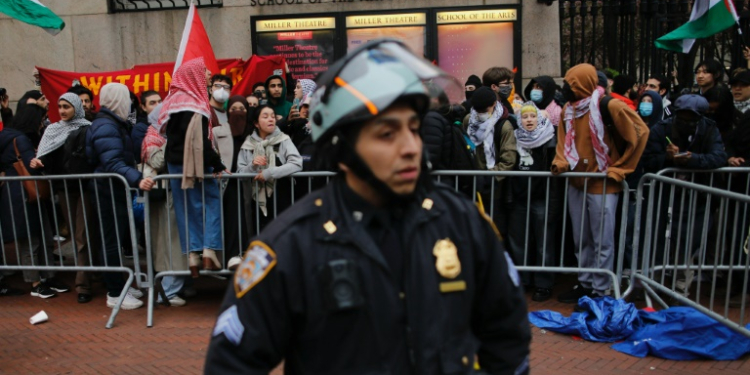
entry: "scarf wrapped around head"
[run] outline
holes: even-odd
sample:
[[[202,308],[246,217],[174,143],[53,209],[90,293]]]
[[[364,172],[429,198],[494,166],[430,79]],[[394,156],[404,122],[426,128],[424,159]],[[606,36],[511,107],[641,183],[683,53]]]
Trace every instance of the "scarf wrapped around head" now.
[[[64,145],[71,132],[83,126],[88,126],[92,123],[85,119],[85,113],[82,102],[78,95],[71,93],[65,93],[59,99],[59,101],[66,101],[75,109],[74,117],[67,121],[62,120],[48,126],[45,131],[38,148],[37,154],[37,158],[44,156],[56,150]]]
[[[173,114],[181,112],[190,112],[197,113],[209,119],[209,139],[213,138],[211,128],[215,126],[208,97],[208,93],[205,75],[206,67],[203,58],[199,57],[191,60],[181,65],[175,73],[170,86],[169,93],[163,102],[162,110],[157,124],[155,125],[161,134],[165,133],[166,129],[165,125]]]
[[[477,145],[482,144],[483,146],[486,162],[486,168],[490,169],[494,168],[496,161],[494,139],[495,125],[502,117],[504,113],[503,105],[496,101],[494,111],[490,118],[484,122],[480,122],[476,110],[472,108],[470,114],[467,132],[472,142]]]
[[[109,83],[103,86],[100,92],[99,101],[100,106],[108,109],[123,121],[127,121],[131,111],[132,102],[131,101],[129,89],[124,84],[112,82],[114,83]]]
[[[312,80],[308,79],[300,79],[299,81],[302,88],[302,91],[303,95],[301,99],[300,103],[304,103],[307,98],[311,96],[313,92],[317,89],[317,87],[316,83]]]
[[[521,111],[522,115],[527,112],[527,107],[537,114],[537,127],[532,131],[525,130],[522,124],[520,127],[514,131],[516,139],[517,150],[521,158],[530,156],[530,151],[547,143],[555,135],[553,126],[549,119],[545,117],[532,101],[524,103]],[[522,117],[519,121],[523,122]]]
[[[610,164],[609,151],[608,147],[604,141],[604,126],[599,106],[600,99],[604,94],[604,89],[601,87],[597,87],[592,96],[583,99],[573,103],[569,103],[565,109],[564,120],[566,134],[564,148],[564,155],[570,166],[571,171],[575,168],[579,160],[579,156],[575,144],[575,129],[573,125],[574,119],[583,117],[584,115],[589,114],[590,137],[596,157],[599,170],[606,173]]]
[[[236,95],[231,97],[228,102],[227,107],[228,121],[230,126],[232,137],[244,136],[247,126],[247,122],[249,111],[249,105],[245,97],[240,95]],[[238,102],[242,103],[245,108],[245,113],[239,113],[231,112],[231,107]]]
[[[162,108],[162,104],[158,104],[147,117],[150,125],[144,138],[141,149],[141,159],[147,164],[151,155],[166,143],[166,139],[164,135],[160,134],[156,126]]]
[[[273,147],[291,138],[276,127],[273,133],[267,136],[265,140],[261,139],[257,132],[248,137],[241,148],[247,150],[252,150],[253,158],[260,156],[265,156],[267,160],[267,165],[262,169],[267,169],[276,167],[276,153]],[[274,189],[275,181],[271,180],[267,180],[263,182],[252,181],[253,187],[252,196],[265,216],[267,216],[267,198],[272,196]]]

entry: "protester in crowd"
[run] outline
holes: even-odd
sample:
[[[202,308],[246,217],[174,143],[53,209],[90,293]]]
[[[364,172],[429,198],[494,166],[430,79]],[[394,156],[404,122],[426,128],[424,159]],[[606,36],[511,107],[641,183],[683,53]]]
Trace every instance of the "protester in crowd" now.
[[[243,181],[244,194],[248,221],[251,225],[251,236],[257,234],[256,228],[262,229],[279,214],[291,205],[291,179],[284,178],[302,170],[302,158],[288,135],[282,132],[276,125],[276,114],[270,106],[259,106],[255,112],[252,120],[255,130],[245,141],[238,156],[237,173],[258,173],[252,181]]]
[[[725,253],[726,264],[740,265],[735,269],[729,293],[731,297],[728,304],[732,307],[740,307],[742,303],[742,284],[745,279],[743,266],[747,264],[747,253],[741,249],[743,244],[742,238],[748,238],[748,226],[750,222],[750,210],[746,204],[742,203],[738,206],[732,203],[728,205],[727,217],[729,221],[727,227],[737,232],[736,246]],[[728,158],[728,167],[750,167],[750,111],[742,116],[741,120],[729,136],[725,145]],[[748,188],[750,176],[746,173],[733,173],[729,189],[737,194],[750,195]],[[748,285],[747,293],[750,293],[750,285]],[[737,220],[734,219],[737,214]],[[750,300],[748,296],[746,301]]]
[[[25,266],[54,264],[52,249],[45,246],[53,243],[46,205],[40,201],[33,203],[27,202],[27,195],[21,181],[6,181],[0,185],[0,226],[3,242],[15,244],[16,250],[20,256],[20,264]],[[39,175],[30,165],[35,156],[35,150],[41,139],[40,131],[46,111],[38,105],[21,106],[10,124],[6,124],[0,135],[0,164],[5,177],[19,176],[13,164],[20,160],[32,176]],[[62,282],[54,278],[55,273],[50,271],[23,270],[24,281],[31,284],[31,296],[47,299],[56,296],[56,292],[67,292],[70,288]],[[45,184],[47,181],[38,181],[37,184]]]
[[[93,93],[89,89],[84,86],[79,84],[80,85],[75,85],[69,88],[67,92],[73,93],[79,96],[83,104],[85,115],[86,120],[93,121],[96,115],[95,108],[93,102],[94,97]]]
[[[515,119],[512,115],[512,110],[505,106],[498,99],[496,92],[486,86],[476,90],[472,98],[472,109],[465,122],[465,126],[470,139],[476,146],[476,158],[479,170],[502,171],[512,171],[517,159],[517,148],[514,134],[515,124]],[[504,237],[507,233],[507,229],[509,193],[504,187],[504,176],[497,176],[493,191],[487,190],[492,188],[493,184],[489,184],[481,194],[489,204],[491,196],[495,199],[493,217],[498,228]],[[505,88],[511,87],[506,85]]]
[[[436,68],[414,56],[405,63],[399,60],[408,47],[397,46],[400,53],[383,54],[368,45],[357,57],[345,59],[319,80],[325,90],[333,90],[331,102],[318,104],[313,99],[314,134],[318,148],[330,156],[325,169],[340,168],[342,174],[325,188],[294,206],[268,227],[251,246],[220,311],[206,359],[205,373],[268,373],[283,361],[286,368],[301,372],[346,374],[473,373],[477,361],[487,373],[524,375],[529,373],[528,359],[530,335],[524,298],[513,266],[491,228],[471,204],[444,187],[432,187],[419,135],[420,118],[426,113],[430,100],[417,74],[435,76]],[[342,87],[334,83],[339,76],[348,86]]]
[[[290,121],[283,121],[278,124],[279,128],[285,133],[291,137],[293,143],[297,146],[301,144],[304,140],[310,136],[309,122],[307,118],[303,118],[301,115],[297,118]],[[307,100],[317,87],[314,81],[307,79],[302,79],[297,82],[297,87],[295,90],[295,96],[293,106],[293,110],[298,108]]]
[[[170,180],[183,255],[188,254],[189,269],[193,278],[198,278],[202,252],[204,270],[218,270],[222,268],[215,252],[222,250],[220,189],[218,181],[214,179],[202,179],[209,174],[218,179],[223,172],[229,173],[213,146],[213,124],[211,108],[206,87],[210,84],[211,72],[207,70],[203,58],[196,58],[180,66],[175,73],[170,87],[170,91],[163,103],[158,124],[159,130],[167,137],[166,158],[169,173],[182,175],[182,180]]]
[[[678,97],[675,103],[675,116],[664,120],[652,127],[647,146],[643,156],[643,164],[646,172],[655,173],[663,169],[671,167],[700,170],[715,169],[726,165],[727,158],[718,126],[706,116],[709,110],[709,102],[701,95],[689,94]],[[705,194],[698,194],[697,203],[685,206],[692,208],[693,212],[681,212],[683,208],[677,201],[670,207],[669,193],[674,192],[679,198],[681,188],[675,187],[671,189],[664,189],[665,198],[661,207],[662,218],[667,218],[667,212],[671,211],[671,233],[680,234],[671,237],[675,241],[679,240],[684,249],[676,249],[676,254],[665,254],[664,249],[667,244],[658,242],[658,237],[652,248],[656,250],[655,258],[658,264],[671,264],[670,259],[682,264],[686,260],[690,263],[700,249],[705,216],[707,212]],[[681,273],[676,288],[686,296],[692,280],[693,271]],[[709,185],[710,175],[697,174],[691,178],[685,174],[677,174],[676,178],[702,184]],[[655,233],[665,233],[666,226],[663,222],[659,222]],[[708,231],[713,223],[709,214]],[[688,232],[692,232],[692,238],[688,238]],[[691,221],[693,225],[692,230],[688,226]]]
[[[131,135],[133,142],[134,152],[138,163],[142,163],[141,154],[143,140],[150,126],[147,116],[151,113],[156,106],[162,102],[162,99],[158,92],[151,90],[142,93],[140,99],[140,115],[138,116],[136,124],[133,128]]]
[[[187,262],[179,247],[180,239],[174,207],[174,192],[166,188],[169,181],[161,180],[156,183],[149,196],[150,239],[152,252],[154,256],[154,270],[158,272],[180,270],[187,269]],[[154,178],[160,174],[167,174],[167,165],[165,157],[166,139],[158,130],[158,121],[162,106],[160,102],[153,107],[149,108],[148,123],[150,124],[142,143],[141,154],[143,173],[144,178]],[[170,306],[183,306],[187,303],[178,293],[183,290],[187,277],[178,275],[167,275],[161,278],[161,285]],[[163,303],[161,294],[159,294],[158,302]],[[151,101],[145,101],[146,105]]]
[[[672,116],[673,112],[672,104],[669,99],[670,91],[670,82],[667,78],[662,75],[655,74],[650,76],[646,83],[646,90],[649,91],[657,92],[660,96],[662,100],[663,112],[663,118],[667,118]]]
[[[47,110],[48,105],[46,101],[46,97],[38,90],[29,90],[19,99],[16,110],[16,114],[20,113],[23,108],[28,105],[35,104]]]
[[[633,100],[634,94],[637,98],[637,93],[633,88],[635,84],[635,79],[629,76],[625,75],[619,75],[613,79],[613,83],[611,89],[611,96],[616,99],[623,101],[628,107],[634,111],[638,110]]]
[[[234,148],[233,133],[228,120],[227,109],[224,107],[229,99],[233,84],[231,78],[225,75],[217,74],[211,77],[211,96],[209,101],[214,119],[219,123],[214,123],[212,130],[214,138],[214,145],[222,159],[222,163],[226,166],[230,166],[235,163],[234,158],[235,153]]]
[[[726,141],[727,137],[735,126],[740,120],[743,113],[734,106],[733,96],[731,92],[724,84],[717,85],[704,93],[703,97],[708,101],[709,107],[705,116],[714,121],[722,136],[722,140]]]
[[[260,100],[266,100],[267,98],[266,84],[263,82],[256,82],[253,86],[252,90],[254,95]]]
[[[227,268],[234,269],[239,265],[240,257],[250,242],[245,219],[244,192],[240,185],[240,179],[233,179],[228,182],[223,195],[224,214],[223,218],[225,253],[228,260]],[[228,111],[228,122],[230,126],[233,143],[233,150],[231,170],[236,171],[242,146],[246,139],[252,132],[253,127],[249,125],[251,116],[256,109],[250,107],[244,97],[238,95],[230,97],[227,103]]]
[[[257,107],[260,105],[259,98],[254,95],[250,95],[246,97],[246,101],[248,102],[249,107]]]
[[[292,104],[286,100],[287,93],[286,90],[286,84],[281,76],[277,75],[273,75],[268,77],[265,83],[265,86],[267,93],[268,106],[272,108],[277,117],[277,120],[287,119],[292,120],[296,119],[298,117],[298,113],[294,116],[290,116],[292,111]]]
[[[750,71],[745,70],[740,72],[739,72],[732,77],[729,82],[731,86],[731,90],[735,108],[739,111],[744,114],[750,109]]]
[[[465,101],[461,104],[464,108],[464,113],[469,113],[471,109],[471,104],[470,100],[475,90],[482,86],[482,81],[478,76],[474,75],[470,75],[466,82],[464,86],[465,90]]]
[[[602,122],[600,100],[605,94],[604,88],[599,87],[596,69],[588,64],[579,64],[568,71],[565,76],[565,83],[562,90],[568,102],[563,109],[563,123],[558,127],[556,155],[551,168],[552,173],[556,175],[570,171],[606,174],[606,179],[571,178],[568,193],[568,206],[580,267],[602,269],[612,271],[615,257],[614,235],[618,194],[622,189],[620,182],[634,171],[645,146],[649,131],[639,116],[620,100],[610,100],[606,109],[615,123],[611,129]],[[558,301],[565,303],[577,303],[581,296],[604,296],[611,285],[611,278],[605,274],[581,272],[578,277],[579,283],[573,289],[558,296]]]
[[[699,62],[694,71],[695,75],[695,81],[699,88],[699,94],[704,95],[713,88],[718,85],[723,85],[724,69],[720,62],[712,59]]]
[[[513,80],[514,74],[510,69],[503,67],[493,67],[484,72],[482,79],[483,86],[488,87],[494,91],[498,97],[497,101],[511,114],[515,113],[510,101],[514,98],[510,95],[514,92]]]
[[[525,89],[524,94],[529,100],[533,101],[537,108],[541,110],[543,116],[550,120],[553,126],[557,127],[560,122],[560,116],[562,109],[554,100],[557,89],[557,86],[554,80],[548,76],[540,76],[531,80]]]
[[[118,83],[109,83],[102,87],[100,94],[100,110],[86,135],[86,152],[88,159],[96,161],[95,173],[109,173],[118,174],[124,177],[130,188],[139,188],[143,190],[150,190],[154,183],[152,179],[143,177],[136,167],[128,121],[132,105],[128,89],[125,85]],[[120,266],[120,250],[129,235],[127,204],[124,187],[109,179],[101,178],[91,181],[91,189],[97,197],[94,201],[99,217],[101,227],[105,260],[108,267]],[[106,303],[109,308],[115,307],[124,288],[125,283],[120,273],[105,272],[103,278],[108,292]],[[135,288],[129,288],[120,308],[127,310],[139,308],[144,303],[138,299],[144,294]]]
[[[4,92],[0,92],[0,119],[2,124],[11,124],[13,116],[13,112],[9,105],[9,96],[6,91],[2,91]],[[0,128],[0,131],[2,131],[2,128]]]
[[[551,179],[548,186],[548,181],[542,178],[514,177],[508,180],[512,198],[507,242],[516,264],[549,267],[554,266],[556,250],[555,228],[562,217],[557,209],[558,189],[558,179]],[[518,155],[514,170],[526,172],[542,172],[550,170],[555,154],[557,140],[555,136],[555,128],[551,123],[532,102],[526,102],[520,112],[520,127],[514,131]],[[534,286],[533,301],[541,302],[547,300],[551,297],[554,284],[554,274],[547,272],[530,273],[522,271],[521,279],[525,289],[529,289]]]
[[[82,102],[77,94],[65,93],[58,99],[58,107],[61,120],[47,127],[41,139],[35,158],[31,160],[30,166],[46,175],[63,175],[71,173],[65,169],[65,162],[70,155],[66,154],[64,146],[71,133],[80,128],[90,126],[91,122],[85,119],[85,113]],[[67,224],[68,217],[72,217],[74,221],[73,225],[69,227],[74,235],[77,254],[77,266],[81,267],[88,266],[89,252],[93,253],[94,246],[89,246],[88,239],[97,239],[92,233],[98,233],[98,225],[94,225],[92,205],[87,193],[79,189],[77,183],[68,184],[60,180],[57,184],[53,180],[52,185],[59,194],[59,201],[62,207],[63,219]],[[89,273],[78,270],[76,277],[76,288],[79,303],[86,303],[91,301],[92,295]]]

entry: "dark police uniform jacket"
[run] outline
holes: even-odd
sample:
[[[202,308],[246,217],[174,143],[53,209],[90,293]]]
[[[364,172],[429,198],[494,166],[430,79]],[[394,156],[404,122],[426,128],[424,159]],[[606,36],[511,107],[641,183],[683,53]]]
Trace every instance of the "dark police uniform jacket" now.
[[[406,207],[402,217],[404,262],[403,287],[397,282],[380,250],[342,198],[343,182],[337,181],[306,197],[271,223],[250,246],[225,297],[210,343],[205,368],[206,374],[267,374],[283,360],[285,374],[473,374],[476,357],[483,371],[492,374],[527,374],[530,336],[526,304],[515,268],[491,226],[474,205],[445,186],[438,185]],[[460,264],[460,273],[448,272],[439,258],[453,252]]]

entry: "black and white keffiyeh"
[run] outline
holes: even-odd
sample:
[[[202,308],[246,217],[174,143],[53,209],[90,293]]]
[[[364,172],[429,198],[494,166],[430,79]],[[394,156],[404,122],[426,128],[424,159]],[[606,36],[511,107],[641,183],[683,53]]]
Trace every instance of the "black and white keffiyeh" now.
[[[78,95],[71,93],[65,93],[60,97],[58,101],[65,101],[72,105],[75,110],[74,117],[68,121],[61,120],[48,126],[44,133],[38,148],[36,157],[39,158],[52,152],[63,146],[70,133],[83,126],[88,126],[92,123],[85,119],[85,113],[82,102]]]

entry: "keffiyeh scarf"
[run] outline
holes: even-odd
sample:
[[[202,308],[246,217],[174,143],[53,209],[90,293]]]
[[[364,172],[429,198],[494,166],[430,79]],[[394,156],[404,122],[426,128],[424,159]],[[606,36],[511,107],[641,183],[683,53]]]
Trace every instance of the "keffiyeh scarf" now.
[[[530,151],[547,143],[554,135],[554,128],[549,119],[542,115],[537,108],[537,118],[538,126],[532,131],[528,131],[521,126],[513,132],[516,138],[517,151],[518,151],[520,157],[527,157],[530,155]],[[534,105],[532,101],[524,104],[524,106]]]
[[[496,160],[494,140],[495,125],[505,113],[502,105],[497,101],[493,113],[489,119],[481,123],[478,118],[478,113],[472,108],[471,110],[467,132],[472,142],[477,145],[482,144],[486,161],[486,168],[489,169],[495,168]]]
[[[604,95],[604,89],[598,86],[592,96],[570,104],[566,107],[564,115],[564,121],[566,134],[564,148],[564,155],[570,166],[571,171],[575,168],[579,160],[579,156],[575,144],[575,129],[573,125],[574,119],[580,118],[589,113],[590,137],[595,154],[598,166],[601,172],[607,172],[610,161],[608,147],[604,141],[604,126],[599,107],[600,98]]]
[[[268,164],[262,169],[268,169],[276,167],[276,153],[273,147],[291,138],[277,128],[273,133],[267,136],[265,140],[260,138],[257,133],[254,133],[246,139],[242,146],[242,149],[252,150],[253,158],[260,156],[265,156]],[[265,216],[267,216],[267,198],[272,196],[274,189],[275,181],[266,180],[265,182],[257,182],[253,181],[253,187],[252,196]]]
[[[60,97],[59,101],[65,101],[72,105],[75,111],[73,118],[67,121],[60,120],[59,122],[49,125],[46,129],[39,145],[36,158],[39,158],[52,152],[63,146],[71,132],[83,126],[88,126],[92,123],[85,119],[85,113],[82,102],[78,95],[71,93],[65,93]]]

